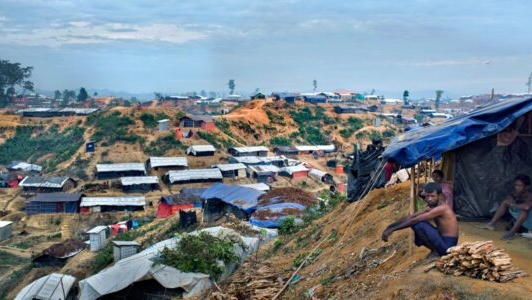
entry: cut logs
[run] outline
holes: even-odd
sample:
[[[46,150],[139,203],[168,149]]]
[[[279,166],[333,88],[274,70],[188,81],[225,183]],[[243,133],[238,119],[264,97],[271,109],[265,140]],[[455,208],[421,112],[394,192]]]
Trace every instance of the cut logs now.
[[[481,241],[479,242],[467,242],[457,246],[449,248],[447,251],[448,254],[442,257],[436,263],[436,267],[445,274],[452,274],[455,276],[466,276],[490,281],[507,282],[515,278],[527,276],[526,273],[513,267],[511,259],[504,249],[496,248],[491,241]]]

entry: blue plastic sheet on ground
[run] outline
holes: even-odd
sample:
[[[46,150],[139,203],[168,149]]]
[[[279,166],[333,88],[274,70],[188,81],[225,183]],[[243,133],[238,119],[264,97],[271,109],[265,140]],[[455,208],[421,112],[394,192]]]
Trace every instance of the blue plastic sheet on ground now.
[[[302,213],[306,208],[305,206],[297,203],[279,203],[258,207],[252,215],[249,221],[253,225],[266,228],[278,228],[280,225],[280,221],[292,214],[289,214],[273,217],[269,219],[258,219],[255,214],[260,212],[267,211],[273,214],[277,213],[282,212],[282,210],[287,208],[300,210]]]
[[[518,118],[532,110],[532,98],[526,99],[519,98],[517,99],[511,99],[492,104],[462,116],[457,117],[430,127],[409,131],[399,135],[394,138],[383,154],[384,159],[393,158],[403,167],[409,167],[414,165],[419,161],[431,159],[451,150],[456,149],[464,145],[502,131]]]
[[[203,192],[201,196],[202,200],[210,200],[217,199],[231,205],[243,210],[247,213],[251,213],[255,210],[258,203],[259,198],[264,192],[251,188],[235,185],[227,185],[220,183],[216,183],[209,188]]]

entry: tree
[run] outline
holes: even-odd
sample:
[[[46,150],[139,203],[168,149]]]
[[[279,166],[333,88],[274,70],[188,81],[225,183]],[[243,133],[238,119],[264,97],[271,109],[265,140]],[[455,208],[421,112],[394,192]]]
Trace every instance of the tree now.
[[[207,97],[207,95],[206,91],[202,89],[200,92],[200,95],[203,97]]]
[[[20,87],[24,90],[33,90],[33,82],[26,80],[31,77],[33,67],[22,67],[20,63],[12,63],[7,60],[0,60],[0,107],[7,106],[8,100],[12,100],[16,93],[16,87]]]
[[[436,90],[436,98],[435,103],[436,109],[438,109],[440,104],[441,98],[444,91],[442,90]]]
[[[259,93],[260,89],[258,88],[256,88],[254,92],[254,94],[255,94]]]
[[[313,92],[316,92],[317,88],[317,81],[315,78],[312,82],[313,86]]]
[[[230,91],[230,94],[234,94],[235,87],[236,87],[234,79],[230,79],[228,83],[228,87]]]
[[[217,96],[216,92],[212,91],[210,91],[209,94],[209,98],[216,98]]]
[[[408,105],[408,103],[409,91],[407,90],[406,89],[403,93],[403,97],[404,105]]]
[[[81,87],[77,96],[77,100],[81,102],[83,102],[89,97],[87,92],[85,88],[83,87]]]
[[[95,97],[99,95],[97,94],[99,93],[95,92],[93,93],[93,97]]]
[[[58,90],[57,89],[54,93],[54,99],[57,100],[62,98],[62,95],[60,91]]]
[[[154,92],[155,97],[157,100],[161,100],[163,99],[163,95],[162,94],[158,92]]]

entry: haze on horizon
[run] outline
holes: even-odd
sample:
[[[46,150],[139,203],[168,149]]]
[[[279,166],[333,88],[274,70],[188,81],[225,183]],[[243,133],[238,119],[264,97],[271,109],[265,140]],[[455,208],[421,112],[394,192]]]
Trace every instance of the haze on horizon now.
[[[38,89],[50,90],[85,87],[89,89],[106,89],[136,93],[188,91],[227,91],[227,79],[236,79],[236,91],[253,92],[257,87],[262,91],[311,91],[313,78],[318,80],[318,90],[350,89],[359,92],[372,90],[389,91],[389,97],[399,97],[406,88],[413,98],[440,88],[450,94],[468,94],[487,93],[493,88],[499,93],[527,92],[526,81],[532,70],[532,41],[530,37],[532,2],[524,0],[511,2],[487,1],[317,1],[282,0],[262,1],[166,1],[159,3],[151,1],[51,1],[1,0],[0,5],[0,58],[34,67],[32,79]]]

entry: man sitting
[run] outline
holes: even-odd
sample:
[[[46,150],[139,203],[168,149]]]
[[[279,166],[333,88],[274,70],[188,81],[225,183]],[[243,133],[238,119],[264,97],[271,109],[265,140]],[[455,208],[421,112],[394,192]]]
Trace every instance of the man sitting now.
[[[440,184],[436,183],[427,183],[424,188],[425,196],[425,200],[428,206],[425,210],[405,217],[389,225],[382,234],[382,239],[387,242],[389,237],[394,231],[410,227],[412,228],[415,234],[415,244],[418,246],[424,246],[432,250],[427,258],[431,258],[445,255],[448,248],[457,245],[458,239],[458,225],[456,217],[453,211],[441,196],[442,192]],[[433,219],[437,227],[428,222]]]
[[[514,225],[508,232],[503,235],[501,239],[506,240],[510,240],[514,238],[521,225],[530,230],[532,229],[532,219],[529,215],[529,211],[532,206],[532,194],[529,190],[531,180],[529,176],[522,174],[518,174],[514,180],[514,192],[505,197],[503,201],[492,218],[489,223],[481,225],[480,228],[491,230],[495,230],[495,225],[506,213],[508,211],[515,221]]]

